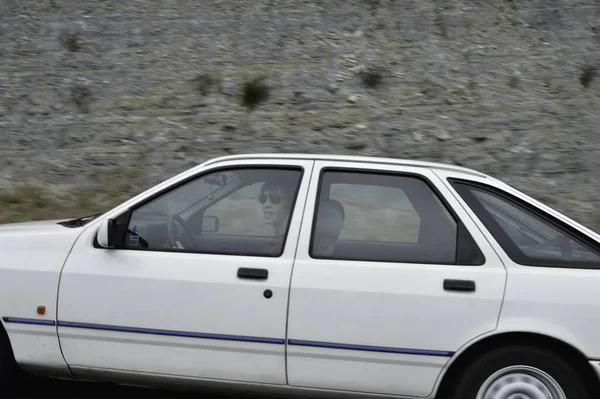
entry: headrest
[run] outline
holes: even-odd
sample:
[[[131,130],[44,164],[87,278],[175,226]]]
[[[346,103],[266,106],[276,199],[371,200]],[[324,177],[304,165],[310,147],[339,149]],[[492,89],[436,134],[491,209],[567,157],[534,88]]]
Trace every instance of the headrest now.
[[[342,205],[338,202],[334,200],[327,200],[320,203],[317,214],[317,220],[315,232],[316,235],[321,238],[330,238],[337,239],[339,236],[343,227],[345,215]]]

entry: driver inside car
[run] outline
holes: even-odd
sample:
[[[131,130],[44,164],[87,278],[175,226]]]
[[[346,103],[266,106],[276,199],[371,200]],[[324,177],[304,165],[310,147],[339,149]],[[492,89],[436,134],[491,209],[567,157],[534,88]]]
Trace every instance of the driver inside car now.
[[[275,255],[281,252],[288,224],[294,192],[294,187],[283,180],[265,182],[262,187],[258,199],[262,207],[263,216],[266,223],[272,226],[274,230],[274,237],[261,252],[268,254]]]

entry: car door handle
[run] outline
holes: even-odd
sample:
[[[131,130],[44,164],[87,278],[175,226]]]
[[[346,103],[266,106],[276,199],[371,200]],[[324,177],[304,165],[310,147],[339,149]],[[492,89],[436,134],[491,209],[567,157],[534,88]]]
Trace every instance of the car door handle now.
[[[253,279],[260,279],[264,280],[268,278],[268,270],[266,269],[254,268],[246,268],[240,267],[238,270],[237,274],[238,278]]]
[[[461,280],[449,279],[445,279],[443,284],[444,290],[459,291],[475,291],[476,287],[474,280]]]

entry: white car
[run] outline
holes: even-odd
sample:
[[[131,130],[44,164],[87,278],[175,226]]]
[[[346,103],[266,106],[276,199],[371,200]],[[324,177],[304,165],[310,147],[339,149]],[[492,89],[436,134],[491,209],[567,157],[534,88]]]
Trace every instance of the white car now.
[[[87,218],[8,224],[0,227],[0,313],[3,329],[0,344],[0,386],[9,387],[17,370],[51,377],[142,385],[269,394],[384,396],[403,398],[499,399],[592,399],[600,396],[600,235],[491,176],[451,165],[387,158],[298,154],[247,154],[213,159],[163,182],[107,212]]]

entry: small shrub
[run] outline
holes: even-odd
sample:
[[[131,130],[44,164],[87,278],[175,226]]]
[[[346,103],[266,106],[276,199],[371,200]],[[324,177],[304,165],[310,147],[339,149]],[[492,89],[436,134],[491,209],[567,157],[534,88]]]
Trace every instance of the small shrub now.
[[[381,0],[366,0],[366,4],[370,7],[371,11],[374,12],[381,6]]]
[[[79,41],[77,32],[68,30],[64,30],[59,34],[59,39],[63,47],[69,51],[74,52],[78,52],[81,48],[80,41]]]
[[[71,98],[74,104],[83,112],[89,112],[89,105],[91,101],[91,90],[86,86],[81,84],[77,84],[72,88],[71,93]]]
[[[515,1],[516,0],[506,0],[506,1],[511,9],[514,11],[517,11],[517,5]]]
[[[51,218],[48,214],[57,209],[61,205],[43,185],[27,183],[21,183],[8,192],[0,192],[0,223],[19,221],[21,219],[36,219]]]
[[[582,85],[587,88],[591,84],[592,80],[596,77],[598,68],[596,64],[588,63],[583,67],[580,75],[579,80]]]
[[[420,81],[420,92],[427,97],[432,99],[437,97],[439,95],[443,88],[440,87],[434,82],[428,78],[426,78]]]
[[[242,89],[242,105],[249,109],[253,109],[261,103],[269,99],[270,93],[270,88],[263,82],[264,78],[256,78],[249,81],[244,82]]]
[[[435,7],[434,12],[434,19],[433,21],[438,30],[440,35],[445,38],[449,37],[448,36],[448,29],[447,24],[445,19],[443,5],[439,5]]]
[[[508,86],[515,89],[519,87],[520,81],[519,77],[516,75],[511,75],[509,79],[508,80]]]
[[[207,95],[214,86],[218,83],[218,79],[210,74],[204,73],[197,76],[194,80],[195,87],[198,91],[204,95]]]
[[[361,80],[365,86],[374,88],[378,86],[383,78],[384,72],[382,68],[378,67],[373,67],[365,70],[360,73]]]

